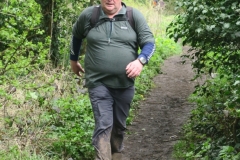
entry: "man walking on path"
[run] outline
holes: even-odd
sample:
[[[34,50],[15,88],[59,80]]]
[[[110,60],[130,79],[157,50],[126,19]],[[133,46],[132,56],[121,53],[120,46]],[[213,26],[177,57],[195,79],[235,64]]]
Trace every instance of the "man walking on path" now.
[[[86,8],[80,15],[73,27],[73,35],[71,45],[70,64],[73,72],[79,76],[81,76],[80,72],[85,73],[86,83],[94,115],[95,123],[95,128],[92,139],[92,142],[96,152],[96,156],[95,160],[102,160],[121,159],[121,153],[123,149],[123,144],[124,132],[126,128],[126,120],[129,114],[130,107],[134,94],[134,81],[136,77],[140,75],[144,65],[147,64],[154,52],[155,48],[155,43],[153,35],[143,15],[136,9],[132,7],[132,14],[134,22],[134,28],[132,28],[128,21],[128,17],[126,17],[127,7],[121,0],[101,0],[99,19],[98,23],[92,29],[90,23],[94,8],[94,6]],[[85,70],[78,61],[81,44],[85,37],[87,41],[87,48],[84,61]],[[142,51],[138,54],[138,45]]]

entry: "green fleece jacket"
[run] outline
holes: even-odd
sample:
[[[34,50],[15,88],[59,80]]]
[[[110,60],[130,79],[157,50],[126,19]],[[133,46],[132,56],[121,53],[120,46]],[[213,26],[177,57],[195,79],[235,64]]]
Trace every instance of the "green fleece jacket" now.
[[[82,39],[86,38],[87,42],[87,47],[84,62],[86,83],[86,87],[91,88],[101,85],[105,85],[111,88],[126,88],[134,85],[134,79],[127,77],[126,72],[126,66],[132,61],[136,60],[138,55],[137,50],[138,44],[142,48],[145,44],[150,42],[154,44],[154,38],[152,33],[143,15],[138,10],[133,8],[133,17],[135,24],[135,32],[131,27],[128,21],[108,21],[90,30],[86,37],[84,37],[84,33],[90,25],[90,21],[92,12],[94,7],[93,6],[85,9],[80,15],[73,27],[73,36]],[[116,16],[125,16],[126,11],[126,7],[123,2],[123,7]],[[103,10],[101,10],[99,19],[108,18],[104,13]]]

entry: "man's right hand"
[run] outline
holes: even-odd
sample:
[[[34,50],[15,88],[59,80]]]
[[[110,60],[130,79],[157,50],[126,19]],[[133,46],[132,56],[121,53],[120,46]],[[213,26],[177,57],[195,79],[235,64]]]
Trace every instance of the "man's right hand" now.
[[[80,72],[85,73],[85,72],[81,65],[78,61],[74,61],[70,60],[70,62],[71,68],[74,73],[79,76],[83,76],[80,74]]]

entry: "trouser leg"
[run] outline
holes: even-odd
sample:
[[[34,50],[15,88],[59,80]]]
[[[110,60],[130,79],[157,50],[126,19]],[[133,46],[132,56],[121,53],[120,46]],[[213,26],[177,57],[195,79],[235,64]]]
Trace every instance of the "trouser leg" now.
[[[89,95],[91,102],[95,120],[95,129],[93,134],[92,141],[94,147],[96,151],[96,160],[111,160],[111,147],[110,140],[113,123],[113,110],[112,108],[113,104],[113,100],[107,88],[103,86],[98,86],[98,87],[91,89],[89,89]]]
[[[130,87],[126,89],[114,89],[108,88],[104,86],[100,86],[89,90],[89,96],[91,101],[94,114],[95,122],[95,128],[93,136],[93,145],[96,151],[97,157],[96,155],[96,160],[111,160],[111,153],[117,153],[123,151],[123,144],[124,132],[126,128],[126,120],[128,116],[131,102],[133,98],[134,94],[134,87]]]
[[[134,95],[134,88],[133,86],[125,89],[110,89],[112,95],[114,100],[113,109],[113,127],[111,135],[111,145],[112,153],[118,153],[122,152],[123,148],[123,144],[124,136],[126,128],[126,120],[129,114],[130,106],[131,103]]]

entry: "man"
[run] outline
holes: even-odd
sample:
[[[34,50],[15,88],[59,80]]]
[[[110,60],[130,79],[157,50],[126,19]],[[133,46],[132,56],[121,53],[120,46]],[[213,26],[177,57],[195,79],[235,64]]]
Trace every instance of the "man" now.
[[[79,76],[81,76],[80,72],[85,73],[86,83],[94,115],[95,123],[95,128],[92,139],[93,145],[96,151],[96,160],[108,160],[115,159],[115,157],[120,156],[123,149],[123,144],[124,132],[126,128],[126,120],[129,114],[130,107],[134,94],[134,79],[139,76],[145,64],[147,64],[155,49],[155,43],[153,35],[149,28],[143,15],[137,10],[133,8],[132,12],[135,25],[134,30],[131,26],[128,21],[115,21],[115,18],[120,17],[124,17],[126,12],[126,5],[120,0],[101,0],[99,21],[105,19],[104,23],[102,23],[93,28],[85,35],[90,25],[90,21],[94,6],[85,9],[80,15],[73,27],[73,35],[71,47],[70,62],[73,72]],[[81,43],[85,37],[87,41],[87,47],[84,62],[85,70],[78,61],[79,54]],[[138,45],[141,49],[141,53],[138,54]]]

